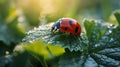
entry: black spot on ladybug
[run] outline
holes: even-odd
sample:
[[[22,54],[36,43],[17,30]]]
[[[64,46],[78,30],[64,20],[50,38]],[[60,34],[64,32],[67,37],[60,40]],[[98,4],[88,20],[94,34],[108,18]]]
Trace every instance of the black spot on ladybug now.
[[[65,27],[64,30],[67,30],[69,28]]]
[[[71,26],[73,23],[73,21],[70,20],[69,23]]]
[[[78,27],[75,28],[75,33],[79,32],[78,31]]]

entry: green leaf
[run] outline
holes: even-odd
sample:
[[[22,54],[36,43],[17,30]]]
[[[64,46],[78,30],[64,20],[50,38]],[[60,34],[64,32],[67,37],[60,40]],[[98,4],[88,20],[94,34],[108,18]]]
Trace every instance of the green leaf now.
[[[9,65],[12,61],[12,56],[10,55],[8,56],[4,56],[0,57],[0,67],[2,67],[9,66]]]
[[[24,35],[25,34],[20,31],[19,30],[17,27],[12,28],[10,25],[5,25],[2,21],[0,24],[0,41],[6,44],[6,45],[10,45],[12,43],[16,43],[20,42]]]
[[[55,46],[51,45],[47,45],[42,41],[36,41],[34,42],[29,44],[28,42],[27,45],[25,44],[22,46],[20,46],[24,48],[22,49],[24,49],[30,53],[30,54],[35,55],[36,54],[42,56],[46,59],[54,58],[52,57],[58,56],[64,53],[64,49],[57,45]],[[21,51],[17,49],[20,47],[18,45],[18,48],[16,48],[14,49],[20,52]]]
[[[30,66],[29,62],[28,58],[29,60],[29,54],[26,52],[22,53],[20,55],[20,53],[15,55],[14,53],[12,56],[12,61],[9,66],[10,67],[29,67]],[[21,61],[21,59],[22,59],[22,60]]]
[[[27,34],[27,36],[22,40],[25,42],[29,42],[30,43],[35,41],[36,40],[42,40],[48,44],[58,45],[58,44],[64,48],[67,48],[72,51],[75,50],[76,51],[81,50],[81,51],[86,47],[87,43],[88,43],[87,38],[83,32],[81,35],[82,36],[77,36],[68,34],[58,31],[54,33],[50,32],[51,24],[46,25],[40,26],[38,28],[34,28],[34,29],[29,31]]]
[[[41,26],[37,27],[39,28],[34,28],[34,29],[29,31],[27,34],[27,36],[22,40],[25,42],[31,43],[37,40],[42,40],[48,44],[58,45],[58,44],[64,48],[67,49],[63,55],[62,54],[60,61],[59,59],[58,66],[61,67],[76,67],[80,66],[85,67],[94,67],[101,66],[110,67],[108,66],[116,67],[120,66],[120,59],[119,61],[120,55],[120,38],[119,40],[120,34],[120,29],[119,25],[118,27],[114,25],[108,23],[97,21],[91,21],[87,20],[84,22],[86,34],[84,33],[83,33],[79,36],[70,35],[65,33],[63,33],[58,30],[57,32],[53,33],[50,32],[50,24]]]
[[[120,65],[120,61],[113,59],[115,58],[110,58],[104,55],[98,54],[93,54],[92,56],[99,66],[100,65],[110,67],[110,66],[113,67],[118,67]]]
[[[119,38],[120,34],[120,30],[119,26],[117,27],[111,24],[101,23],[96,22],[93,29],[92,30],[91,34],[92,32],[91,36],[90,34],[91,37],[88,44],[89,44],[88,51],[89,55],[90,53],[90,58],[91,56],[94,60],[95,61],[96,61],[97,66],[102,66],[100,65],[105,66],[106,66],[110,67],[108,66],[116,67],[120,65],[120,60],[118,59],[119,57],[117,56],[120,56],[120,49],[119,49],[120,47],[119,42],[120,44],[120,40]],[[103,34],[99,33],[102,32],[103,32]],[[91,21],[90,23],[92,23]],[[88,31],[87,29],[86,31]]]
[[[85,19],[84,24],[86,31],[86,33],[88,37],[89,41],[91,37],[91,36],[95,23],[96,22],[92,21],[91,22],[87,20],[86,21]]]
[[[78,52],[80,51],[75,52],[71,52],[68,50],[66,50],[66,54],[65,52],[61,57],[59,62],[58,63],[58,67],[97,67],[98,65],[95,60],[91,57],[89,55],[87,52]]]
[[[79,52],[68,52],[64,54],[63,54],[58,64],[60,65],[57,67],[83,67],[84,63],[86,59],[85,55],[81,55],[83,54]]]
[[[84,67],[97,67],[98,65],[94,59],[90,56],[88,56],[84,64]]]
[[[120,32],[120,27],[118,27],[114,28],[116,27],[112,25],[112,27],[111,25],[107,31],[106,31],[104,36],[101,36],[103,37],[99,40],[100,41],[95,44],[95,48],[93,48],[93,50],[91,52],[95,50],[97,50],[95,52],[105,49],[110,48],[119,48],[120,47],[119,42],[120,44],[120,39],[119,38],[120,34],[119,30]]]
[[[118,20],[119,26],[120,24],[120,10],[118,13],[118,11],[113,14],[115,15],[117,22]]]
[[[90,49],[95,47],[97,45],[95,45],[98,41],[99,43],[99,41],[108,29],[108,27],[112,24],[104,23],[100,22],[102,21],[93,21],[95,20],[91,21],[85,20],[84,24],[87,36],[88,36],[89,42],[89,47]]]
[[[118,60],[120,61],[119,57],[120,59],[120,47],[118,48],[111,48],[105,49],[97,53],[100,54],[105,55],[111,58],[115,58],[113,59]]]
[[[10,8],[11,10],[10,5],[10,1],[11,0],[7,1],[0,2],[0,20],[4,21],[8,16],[9,12]],[[1,1],[2,1],[3,0],[1,0]]]
[[[20,66],[25,67],[37,66],[36,63],[39,64],[39,67],[44,66],[42,67],[47,67],[45,59],[46,59],[46,57],[47,55],[47,57],[51,55],[49,54],[48,54],[47,50],[46,50],[44,45],[38,44],[38,42],[35,43],[37,44],[31,45],[24,45],[20,44],[22,45],[17,45],[14,50],[13,57],[13,64],[12,62],[11,67],[16,67],[16,65],[20,65],[18,66],[22,67]],[[23,58],[24,58],[24,59],[18,62],[15,62],[21,59]],[[41,43],[40,41],[39,43]],[[45,54],[46,56],[44,56]]]

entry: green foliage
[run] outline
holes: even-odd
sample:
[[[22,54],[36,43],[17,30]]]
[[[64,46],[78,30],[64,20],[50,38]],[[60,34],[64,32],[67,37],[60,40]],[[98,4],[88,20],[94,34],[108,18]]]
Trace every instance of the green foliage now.
[[[65,49],[65,52],[61,57],[58,63],[58,67],[76,67],[80,66],[82,67],[86,67],[107,66],[111,66],[116,67],[120,65],[120,59],[119,61],[120,51],[120,44],[119,46],[120,40],[119,38],[120,34],[120,28],[119,26],[117,27],[114,25],[108,23],[104,23],[100,21],[94,21],[86,20],[84,21],[84,25],[86,33],[87,34],[83,33],[82,32],[80,36],[70,35],[72,34],[62,33],[59,29],[57,32],[53,33],[50,32],[50,30],[51,24],[40,26],[38,28],[34,28],[34,29],[29,31],[27,34],[27,36],[22,40],[25,42],[31,43],[37,40],[42,40],[47,44],[52,44],[53,46],[58,45]]]
[[[77,51],[73,52],[75,51],[71,52],[67,49],[66,48],[66,53],[63,54],[60,59],[58,65],[58,67],[83,67],[86,59],[87,58],[85,54],[79,51],[75,52]]]
[[[1,31],[0,36],[0,41],[1,41],[7,45],[10,45],[12,43],[16,43],[20,42],[23,37],[24,37],[24,33],[23,33],[18,29],[20,28],[14,27],[18,24],[15,24],[15,26],[11,26],[11,24],[14,25],[12,23],[8,25],[8,26],[1,22],[0,25],[0,33]],[[15,31],[15,32],[14,33],[14,31]]]
[[[29,60],[28,62],[29,58],[29,54],[27,52],[21,53],[20,53],[16,55],[12,55],[12,59],[11,57],[12,61],[9,65],[11,67],[29,67]],[[23,60],[20,60],[21,59]],[[19,62],[18,63],[18,61],[19,61]]]
[[[120,12],[118,11],[117,10],[114,14],[120,26]]]
[[[6,55],[8,52],[8,54],[13,52],[13,50],[16,44],[18,44],[24,36],[24,33],[20,31],[19,27],[18,29],[16,22],[15,24],[13,22],[9,24],[6,24],[2,22],[0,22],[0,67],[3,67],[8,66],[12,64],[13,64],[13,65],[13,66],[9,66],[11,67],[15,67],[18,65],[14,66],[14,65],[15,64],[17,63],[15,60],[16,63],[12,63],[12,61],[15,59],[12,59],[16,57],[11,54],[12,55]],[[14,24],[14,26],[12,25]]]
[[[34,42],[32,41],[41,39],[48,44],[57,45],[58,45],[58,44],[64,48],[67,48],[71,50],[71,51],[76,50],[74,51],[83,50],[88,42],[87,43],[87,39],[85,35],[84,34],[83,32],[80,37],[74,35],[70,35],[66,33],[66,34],[59,31],[54,34],[50,32],[50,28],[51,26],[50,25],[52,24],[47,24],[49,25],[39,26],[38,28],[34,28],[34,29],[29,31],[27,34],[27,35],[23,40],[23,41],[28,42]]]
[[[64,50],[64,49],[57,45],[55,46],[49,45],[51,44],[47,45],[43,42],[41,41],[34,41],[36,42],[26,44],[26,45],[20,47],[24,47],[24,49],[30,53],[38,54],[39,55],[44,56],[45,59],[54,58],[52,57],[57,56],[63,54]],[[23,42],[23,44],[24,44],[24,43]],[[18,51],[18,50],[17,49],[17,51]],[[38,52],[39,51],[41,52]]]
[[[15,14],[15,9],[13,7],[12,8],[10,4],[11,0],[1,0],[0,3],[0,67],[10,67],[11,63],[12,65],[13,58],[16,56],[13,56],[13,53],[12,55],[14,47],[18,44],[25,35],[18,26],[18,22],[17,18],[18,20],[18,15]]]
[[[94,21],[90,21],[92,22],[90,24],[89,21],[85,20],[84,26],[85,24],[85,29],[87,30],[86,33],[88,37],[89,41],[91,38],[92,31],[93,29],[95,24]]]
[[[10,2],[9,4],[10,0],[9,1],[1,0],[0,3],[0,22],[2,20],[3,21],[7,18],[9,14],[9,9],[10,11],[9,6],[10,8]]]
[[[50,5],[48,2],[41,0],[40,1],[36,0],[25,0],[27,1],[22,0],[18,1],[12,0],[0,0],[0,67],[119,67],[120,65],[120,16],[120,12],[118,11],[114,12],[115,17],[118,22],[119,25],[115,25],[101,21],[95,20],[85,20],[81,25],[83,24],[82,28],[84,31],[82,30],[82,33],[78,36],[72,35],[68,33],[64,33],[59,30],[58,30],[54,33],[53,34],[50,30],[53,23],[36,27],[34,29],[27,32],[26,37],[24,33],[24,32],[29,29],[40,24],[50,23],[51,22],[55,21],[61,17],[71,17],[79,20],[83,17],[85,17],[89,16],[89,18],[91,18],[95,16],[96,19],[101,18],[107,21],[112,11],[112,9],[117,8],[120,6],[114,2],[118,2],[119,1],[100,0],[102,1],[91,0],[87,2],[85,1],[87,0],[81,1],[83,0],[69,0],[63,1],[65,0],[59,0],[55,1],[53,0],[54,2],[50,1]],[[116,6],[112,7],[110,7],[114,5]],[[50,8],[48,9],[46,11],[46,8]],[[65,3],[69,3],[69,5],[67,4]],[[44,3],[46,4],[41,4]]]
[[[89,41],[89,49],[92,50],[92,48],[98,47],[97,46],[101,46],[103,44],[104,45],[103,43],[104,43],[103,41],[106,41],[107,38],[109,38],[109,36],[108,35],[113,31],[111,29],[113,25],[108,23],[103,23],[99,21],[96,21],[96,22],[95,21],[88,21],[87,20],[84,22],[85,28],[86,29],[86,34],[87,34]],[[87,26],[87,25],[90,25],[90,26]],[[89,29],[88,27],[90,27]],[[87,31],[87,30],[89,30]],[[97,44],[97,43],[99,43]],[[109,29],[110,29],[110,30]],[[101,42],[102,41],[102,42]],[[108,42],[108,41],[107,41]],[[106,43],[106,42],[105,42]],[[102,43],[102,44],[101,44]],[[94,50],[93,51],[94,51]]]

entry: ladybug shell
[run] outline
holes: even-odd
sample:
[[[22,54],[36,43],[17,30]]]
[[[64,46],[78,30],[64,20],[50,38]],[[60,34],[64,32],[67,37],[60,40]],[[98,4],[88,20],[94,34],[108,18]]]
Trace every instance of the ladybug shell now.
[[[71,34],[78,35],[80,35],[81,31],[81,27],[79,23],[75,20],[70,18],[62,18],[60,25],[60,28],[59,29],[63,32],[67,32]]]

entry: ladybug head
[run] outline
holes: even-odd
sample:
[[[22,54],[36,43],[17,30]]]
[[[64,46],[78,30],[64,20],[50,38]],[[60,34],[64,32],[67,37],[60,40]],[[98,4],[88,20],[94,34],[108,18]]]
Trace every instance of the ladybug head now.
[[[51,29],[51,32],[55,32],[58,28],[59,30],[60,24],[62,21],[62,19],[60,19],[54,24],[53,25]]]

